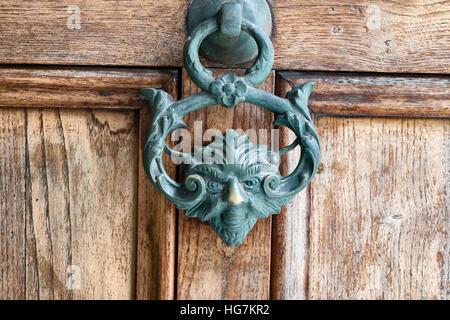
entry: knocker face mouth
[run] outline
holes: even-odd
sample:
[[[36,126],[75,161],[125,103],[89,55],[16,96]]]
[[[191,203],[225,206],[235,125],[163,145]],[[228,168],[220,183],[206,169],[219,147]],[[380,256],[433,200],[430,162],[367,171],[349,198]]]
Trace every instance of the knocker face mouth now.
[[[236,207],[230,207],[232,208],[228,208],[221,214],[221,218],[223,226],[230,229],[235,229],[240,228],[246,221],[247,223],[247,216],[246,212],[235,208]]]
[[[244,241],[247,235],[251,230],[258,218],[252,216],[247,204],[237,206],[231,206],[227,205],[222,212],[216,214],[208,221],[216,232],[227,245],[232,246],[238,246]]]

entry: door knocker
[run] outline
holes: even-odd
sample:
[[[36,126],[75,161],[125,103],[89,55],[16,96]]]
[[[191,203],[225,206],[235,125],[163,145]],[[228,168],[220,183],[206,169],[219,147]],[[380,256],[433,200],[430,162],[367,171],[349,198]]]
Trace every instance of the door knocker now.
[[[320,160],[320,146],[319,139],[308,109],[308,98],[315,84],[311,82],[293,87],[284,99],[267,92],[257,89],[271,72],[274,58],[274,51],[270,38],[256,17],[267,16],[268,5],[262,0],[216,1],[194,0],[189,14],[201,12],[209,17],[192,29],[184,48],[184,61],[186,70],[196,85],[204,91],[175,102],[171,95],[161,90],[147,88],[142,90],[151,107],[152,117],[143,152],[143,163],[147,175],[157,189],[189,217],[196,217],[203,221],[208,221],[224,242],[231,247],[242,243],[259,218],[266,218],[270,215],[279,213],[282,206],[286,204],[309,183],[316,171]],[[175,130],[186,127],[182,117],[193,111],[218,104],[231,109],[241,102],[247,102],[269,110],[275,114],[274,125],[285,126],[295,133],[296,139],[292,144],[277,151],[270,151],[266,145],[258,145],[251,143],[248,137],[230,129],[223,136],[216,136],[212,143],[201,148],[203,156],[200,162],[194,155],[172,150],[166,145],[166,137]],[[214,79],[211,71],[202,66],[199,57],[199,51],[203,41],[209,41],[208,57],[226,62],[234,59],[223,55],[224,49],[214,54],[214,37],[222,37],[232,42],[230,52],[236,52],[236,61],[252,59],[256,53],[239,49],[252,41],[256,42],[257,57],[254,63],[242,77],[230,74]],[[162,159],[163,152],[183,159],[185,175],[182,183],[175,182],[165,171]],[[279,173],[280,156],[299,145],[301,149],[301,156],[295,171],[283,178]],[[202,4],[207,5],[210,10],[200,10]],[[254,11],[263,10],[261,15]]]

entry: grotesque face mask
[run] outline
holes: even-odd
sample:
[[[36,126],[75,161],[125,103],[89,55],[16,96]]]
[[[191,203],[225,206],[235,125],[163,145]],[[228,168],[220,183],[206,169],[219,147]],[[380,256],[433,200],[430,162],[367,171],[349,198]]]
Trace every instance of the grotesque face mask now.
[[[202,200],[185,212],[189,217],[197,217],[203,221],[208,221],[226,244],[230,246],[236,246],[242,243],[259,218],[266,218],[271,214],[280,213],[280,204],[265,193],[264,186],[272,180],[281,178],[278,169],[280,161],[278,153],[267,150],[266,146],[259,146],[250,142],[247,136],[240,136],[233,130],[229,130],[224,136],[216,136],[212,143],[202,149],[203,161],[197,164],[189,165],[185,175],[186,180],[194,176],[203,178],[206,188],[206,193]]]

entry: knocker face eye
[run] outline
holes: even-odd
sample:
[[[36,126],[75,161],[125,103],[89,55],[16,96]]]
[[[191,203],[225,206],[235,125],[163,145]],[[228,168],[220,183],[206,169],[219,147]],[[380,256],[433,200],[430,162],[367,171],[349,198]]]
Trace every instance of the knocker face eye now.
[[[207,189],[209,193],[213,194],[217,194],[223,191],[223,185],[218,182],[214,180],[209,180],[207,183]]]
[[[259,178],[258,177],[254,177],[245,181],[244,184],[245,190],[249,192],[254,193],[258,192],[260,189],[261,183]]]

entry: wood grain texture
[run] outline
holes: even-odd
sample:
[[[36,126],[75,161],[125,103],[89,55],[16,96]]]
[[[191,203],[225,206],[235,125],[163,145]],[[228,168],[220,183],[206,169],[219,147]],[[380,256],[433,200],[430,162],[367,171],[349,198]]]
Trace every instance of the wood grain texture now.
[[[272,1],[275,28],[273,39],[275,50],[276,68],[284,69],[351,71],[397,72],[440,73],[448,73],[450,69],[450,53],[448,49],[450,45],[450,3],[446,1],[421,0],[411,1],[404,0],[398,1],[326,0],[309,0],[305,1],[291,0],[277,1]]]
[[[345,245],[352,246],[361,237],[355,230],[347,231],[345,224],[348,219],[350,223],[358,218],[351,216],[356,210],[349,212],[337,222],[327,220],[331,225],[320,227],[332,229],[326,234],[317,235],[319,230],[310,228],[311,215],[321,222],[325,219],[332,219],[337,209],[323,200],[335,197],[342,204],[352,191],[356,202],[363,203],[374,211],[362,222],[357,221],[359,227],[375,216],[384,214],[379,208],[372,208],[372,197],[361,198],[358,191],[362,188],[370,188],[375,183],[361,177],[361,160],[341,156],[355,151],[369,158],[376,150],[366,151],[372,140],[355,142],[351,141],[342,142],[338,151],[332,143],[343,140],[342,136],[335,137],[337,123],[343,124],[339,118],[321,118],[317,124],[323,150],[334,150],[332,155],[325,155],[328,162],[340,161],[347,171],[334,177],[334,171],[322,179],[313,194],[310,188],[303,191],[288,204],[280,215],[273,217],[271,293],[272,299],[307,299],[378,298],[378,296],[367,294],[343,293],[343,287],[351,286],[359,275],[357,270],[336,280],[336,275],[349,266],[342,267],[343,259],[351,260],[353,252],[337,261],[336,254],[331,252],[331,243],[322,244],[324,236],[333,244],[333,249],[338,250],[343,240],[336,233],[343,229],[348,232]],[[314,115],[325,113],[341,115],[363,115],[367,113],[374,116],[395,115],[425,117],[448,117],[448,95],[444,92],[449,88],[448,79],[436,77],[384,76],[362,76],[351,74],[328,75],[315,73],[280,73],[277,82],[277,94],[283,96],[294,86],[311,80],[319,83],[312,93],[310,108]],[[431,161],[445,161],[438,166],[434,166],[426,160],[413,163],[417,174],[422,170],[441,177],[438,194],[444,197],[449,188],[448,169],[448,141],[448,121],[417,119],[421,129],[417,132],[413,129],[396,132],[395,139],[403,139],[405,150],[414,146],[418,135],[429,130],[436,136],[419,138],[424,144],[427,138],[435,151],[425,158],[432,157]],[[386,132],[364,127],[365,133],[381,145],[385,134],[390,136],[391,126],[398,130],[398,123],[415,124],[415,120],[385,119],[365,119],[364,124],[368,121],[384,121]],[[394,287],[399,285],[401,275],[397,274],[397,279],[389,279],[390,283],[375,283],[385,299],[413,297],[406,290],[394,292]],[[388,198],[389,194],[382,194],[392,206],[411,201],[407,192],[411,190],[418,197],[416,201],[427,200],[428,196],[418,193],[416,183],[404,181],[403,190],[394,200]],[[288,174],[297,162],[299,150],[288,153],[282,163],[282,174]],[[448,280],[448,257],[443,260],[441,272],[430,276],[440,279],[441,292]],[[428,203],[423,210],[432,210],[440,205],[442,212],[447,212],[449,200],[441,197],[436,204]],[[393,175],[391,183],[397,179],[395,175],[396,167],[392,167],[389,172],[384,173],[384,169],[374,168],[371,177],[376,177],[375,169],[379,175]],[[380,253],[379,265],[390,263],[381,260],[384,253],[366,248],[365,253],[373,258]],[[414,254],[403,247],[403,256],[395,256],[395,252],[391,252],[390,259],[407,259]],[[292,142],[292,133],[282,129],[282,146]],[[374,247],[378,245],[387,249],[386,238],[371,238]],[[448,251],[448,235],[440,238],[442,249]],[[403,150],[394,150],[387,139],[385,149],[389,148],[390,156]],[[343,186],[344,174],[346,187],[339,195],[332,186]],[[425,267],[432,264],[433,260],[424,257],[422,263]],[[317,176],[322,174],[325,164],[322,159]],[[358,119],[349,119],[354,127],[359,128]],[[333,293],[326,291],[329,280],[333,286]],[[334,255],[324,262],[324,254]],[[395,164],[401,171],[401,158]],[[311,203],[312,199],[320,194],[319,200]],[[325,218],[320,216],[325,210],[329,216]],[[419,264],[422,257],[412,257]],[[437,296],[445,300],[445,293]],[[435,153],[441,147],[441,154]],[[437,221],[440,213],[435,213]],[[379,218],[370,223],[378,223]],[[344,152],[345,142],[348,149]],[[391,186],[393,192],[397,186]],[[341,295],[332,295],[337,291]],[[408,233],[411,226],[406,226]]]
[[[297,195],[286,205],[282,209],[279,215],[273,216],[271,267],[271,299],[278,300],[303,300],[308,298],[308,256],[309,239],[308,235],[309,229],[309,188],[307,187]],[[300,148],[298,147],[283,156],[280,168],[280,172],[284,177],[291,173],[297,165],[300,158]],[[296,139],[295,134],[290,131],[286,128],[280,128],[280,140],[281,146],[286,146],[291,144]]]
[[[220,238],[207,223],[191,218],[187,218],[182,211],[179,215],[177,274],[177,299],[269,299],[271,235],[271,218],[259,220],[243,244],[237,247],[227,247]],[[273,120],[271,113],[259,107],[247,104],[240,104],[230,110],[221,106],[210,107],[191,113],[185,117],[190,131],[194,126],[194,121],[201,121],[200,135],[208,129],[218,129],[223,133],[227,129],[233,128],[246,130],[250,128],[258,130],[270,128]],[[183,97],[190,96],[199,90],[190,80],[184,70],[182,92]],[[273,72],[262,86],[263,90],[274,92],[274,74]],[[258,135],[257,139],[262,139],[263,135]]]
[[[273,39],[275,50],[275,69],[312,70],[363,71],[437,73],[449,73],[450,58],[449,43],[450,4],[446,1],[419,0],[415,1],[393,1],[311,0],[270,0],[274,24]],[[0,63],[41,64],[151,66],[182,66],[182,50],[186,36],[185,27],[187,0],[131,0],[125,1],[77,0],[51,1],[43,0],[8,1],[0,2]],[[80,29],[74,28],[74,11],[67,11],[70,6],[78,6],[80,13]]]
[[[142,108],[148,104],[139,91],[145,87],[164,88],[173,86],[173,81],[175,81],[176,73],[170,70],[164,71],[132,68],[112,68],[74,67],[70,68],[58,67],[0,67],[0,107],[46,107],[69,108],[98,108],[137,109]]]
[[[0,298],[5,299],[19,298],[34,299],[127,299],[135,297],[135,275],[137,192],[137,164],[138,145],[137,116],[135,111],[125,112],[98,110],[37,109],[1,108],[0,112],[2,119],[1,130],[8,134],[1,136],[1,142],[8,148],[2,148],[2,163],[7,170],[2,170],[2,188],[8,189],[7,196],[16,191],[16,196],[7,198],[2,204],[3,213],[8,219],[2,219],[2,238],[1,247],[7,254],[6,268],[2,257],[2,272]]]
[[[9,109],[0,111],[0,299],[25,299],[25,293],[24,286],[26,274],[25,264],[26,196],[24,185],[25,174],[27,170],[25,161],[26,157],[26,123],[24,111],[19,109],[15,110]]]
[[[277,86],[279,91],[283,96],[291,87],[305,82],[314,81],[317,85],[310,97],[310,110],[316,114],[337,115],[417,117],[450,117],[450,78],[441,76],[428,76],[388,75],[383,76],[348,74],[302,73],[280,73]]]
[[[273,216],[271,266],[271,299],[278,300],[303,300],[308,298],[308,284],[309,232],[310,199],[308,186],[297,195],[286,205],[282,209],[279,215]],[[276,94],[281,97],[285,97],[287,92],[292,89],[292,86],[306,81],[296,81],[296,73],[277,73],[276,86]],[[284,176],[289,175],[295,168],[300,158],[301,152],[299,146],[281,157],[280,173]],[[280,147],[289,146],[295,139],[295,133],[284,127],[280,127]]]
[[[138,228],[137,261],[137,282],[136,289],[137,299],[156,299],[171,300],[175,298],[175,293],[176,231],[176,217],[177,211],[175,206],[165,199],[162,195],[150,182],[145,173],[142,161],[142,152],[151,118],[150,108],[147,106],[140,110],[140,138],[139,161]],[[164,155],[163,159],[166,171],[171,177],[176,178],[176,166]],[[177,101],[178,89],[175,79],[166,85],[164,90],[173,96]]]
[[[450,249],[449,233],[450,191],[449,161],[450,157],[450,120],[427,119],[345,118],[320,117],[316,122],[323,149],[323,168],[311,182],[310,254],[309,265],[309,298],[314,299],[449,299]]]

